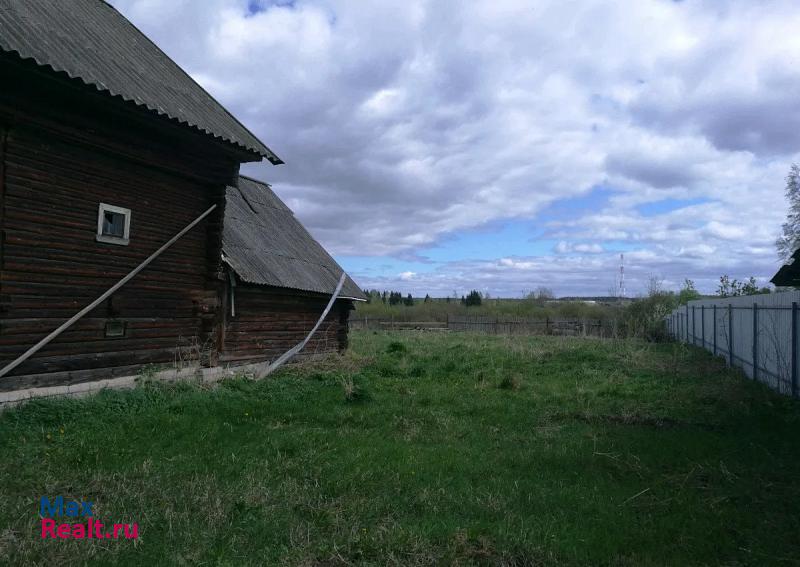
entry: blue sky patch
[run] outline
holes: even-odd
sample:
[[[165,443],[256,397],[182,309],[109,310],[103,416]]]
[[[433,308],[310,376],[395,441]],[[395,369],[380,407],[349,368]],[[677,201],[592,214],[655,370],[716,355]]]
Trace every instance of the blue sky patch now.
[[[249,0],[248,5],[248,15],[254,15],[265,11],[273,6],[294,8],[296,3],[295,0]]]
[[[606,186],[595,186],[587,193],[583,195],[575,197],[556,200],[538,214],[537,219],[542,223],[555,220],[567,220],[574,219],[585,214],[595,213],[609,206],[610,199],[618,192]]]
[[[434,246],[419,251],[420,255],[437,262],[490,259],[500,256],[532,256],[549,253],[555,241],[541,238],[543,231],[533,220],[513,220],[495,221],[479,228],[453,233],[443,238]]]
[[[648,217],[656,216],[691,206],[703,204],[711,202],[711,200],[706,198],[696,198],[694,199],[666,199],[643,204],[636,207],[637,211],[643,216]]]

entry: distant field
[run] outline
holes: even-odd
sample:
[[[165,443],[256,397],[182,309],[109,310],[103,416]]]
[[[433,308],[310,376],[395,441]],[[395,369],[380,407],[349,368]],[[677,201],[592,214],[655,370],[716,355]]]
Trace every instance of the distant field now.
[[[449,316],[515,317],[562,319],[584,318],[609,320],[619,316],[621,309],[617,304],[596,303],[592,304],[578,301],[563,301],[547,303],[535,300],[517,299],[484,299],[481,305],[468,307],[454,299],[449,302],[441,299],[436,299],[426,303],[421,299],[415,299],[414,305],[408,306],[401,304],[393,306],[374,300],[370,303],[357,302],[351,318],[357,319],[365,317],[387,319],[393,319],[397,321],[445,321]]]
[[[406,332],[393,334],[353,333],[351,351],[345,357],[289,369],[266,381],[233,380],[216,387],[147,385],[129,392],[107,392],[89,399],[36,402],[0,415],[0,564],[69,564],[95,560],[125,564],[434,565],[438,564],[537,565],[790,565],[800,558],[800,406],[730,372],[704,352],[679,345],[546,337],[494,337]],[[60,495],[95,501],[95,514],[104,521],[139,522],[139,541],[44,541],[39,540],[38,497]]]

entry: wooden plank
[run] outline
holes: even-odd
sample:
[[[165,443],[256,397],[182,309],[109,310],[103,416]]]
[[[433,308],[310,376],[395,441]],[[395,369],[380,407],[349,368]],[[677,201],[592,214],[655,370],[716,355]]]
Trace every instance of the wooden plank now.
[[[0,391],[10,391],[28,388],[75,384],[137,374],[141,369],[141,365],[120,366],[55,372],[48,372],[36,374],[28,374],[16,376],[9,376],[0,382]]]
[[[76,371],[97,368],[106,368],[115,366],[138,365],[153,363],[173,363],[175,356],[175,348],[148,348],[137,351],[117,351],[102,353],[75,354],[68,357],[61,355],[30,359],[20,366],[17,375],[36,374],[56,372]],[[0,384],[4,384],[11,377],[4,377]]]
[[[6,213],[5,209],[6,195],[6,166],[5,168],[8,133],[8,127],[4,124],[0,124],[0,273],[4,271],[5,249],[5,221]],[[0,280],[0,294],[3,294],[2,284]],[[2,328],[0,328],[0,333],[2,333]]]

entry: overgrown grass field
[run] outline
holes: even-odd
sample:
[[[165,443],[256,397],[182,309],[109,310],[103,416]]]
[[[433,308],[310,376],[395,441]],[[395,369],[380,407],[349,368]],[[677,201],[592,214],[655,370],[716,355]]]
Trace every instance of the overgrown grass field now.
[[[574,301],[564,301],[549,303],[533,299],[484,299],[481,305],[468,307],[455,300],[447,302],[439,298],[427,303],[418,298],[413,305],[409,306],[403,304],[391,305],[374,300],[369,303],[358,302],[352,319],[392,319],[396,321],[446,321],[449,316],[476,316],[506,319],[518,317],[534,319],[573,319],[608,320],[621,317],[623,310],[622,305],[590,304]]]
[[[147,384],[128,392],[107,392],[82,400],[36,401],[0,415],[0,564],[78,564],[95,560],[118,564],[309,565],[540,565],[790,565],[800,559],[800,407],[725,369],[721,361],[681,345],[553,337],[511,338],[407,333],[352,335],[351,349],[344,357],[290,368],[265,381],[231,380],[216,386]],[[41,540],[38,504],[42,495],[91,500],[100,522],[139,522],[139,540]]]

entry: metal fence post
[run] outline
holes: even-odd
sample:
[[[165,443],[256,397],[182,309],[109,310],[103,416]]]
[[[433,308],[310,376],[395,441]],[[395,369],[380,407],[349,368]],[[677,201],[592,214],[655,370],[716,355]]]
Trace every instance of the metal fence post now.
[[[753,353],[752,357],[753,361],[753,380],[757,380],[758,376],[758,305],[754,301],[752,315],[753,313]]]
[[[728,346],[729,362],[729,366],[733,367],[734,357],[733,344],[733,309],[732,304],[729,303],[728,308]]]
[[[705,309],[705,305],[701,305],[701,334],[702,346],[705,350],[706,347],[705,332],[705,315],[704,317]]]
[[[686,324],[685,329],[686,341],[685,341],[688,345],[689,339],[689,307],[687,302],[686,309]]]
[[[692,345],[696,347],[696,306],[692,306]]]
[[[715,303],[713,306],[713,353],[716,357],[718,353],[717,348],[717,306]]]
[[[797,334],[798,302],[792,302],[792,315],[791,320],[792,328],[790,336],[791,336],[791,390],[792,396],[796,398],[798,395],[798,377]]]

